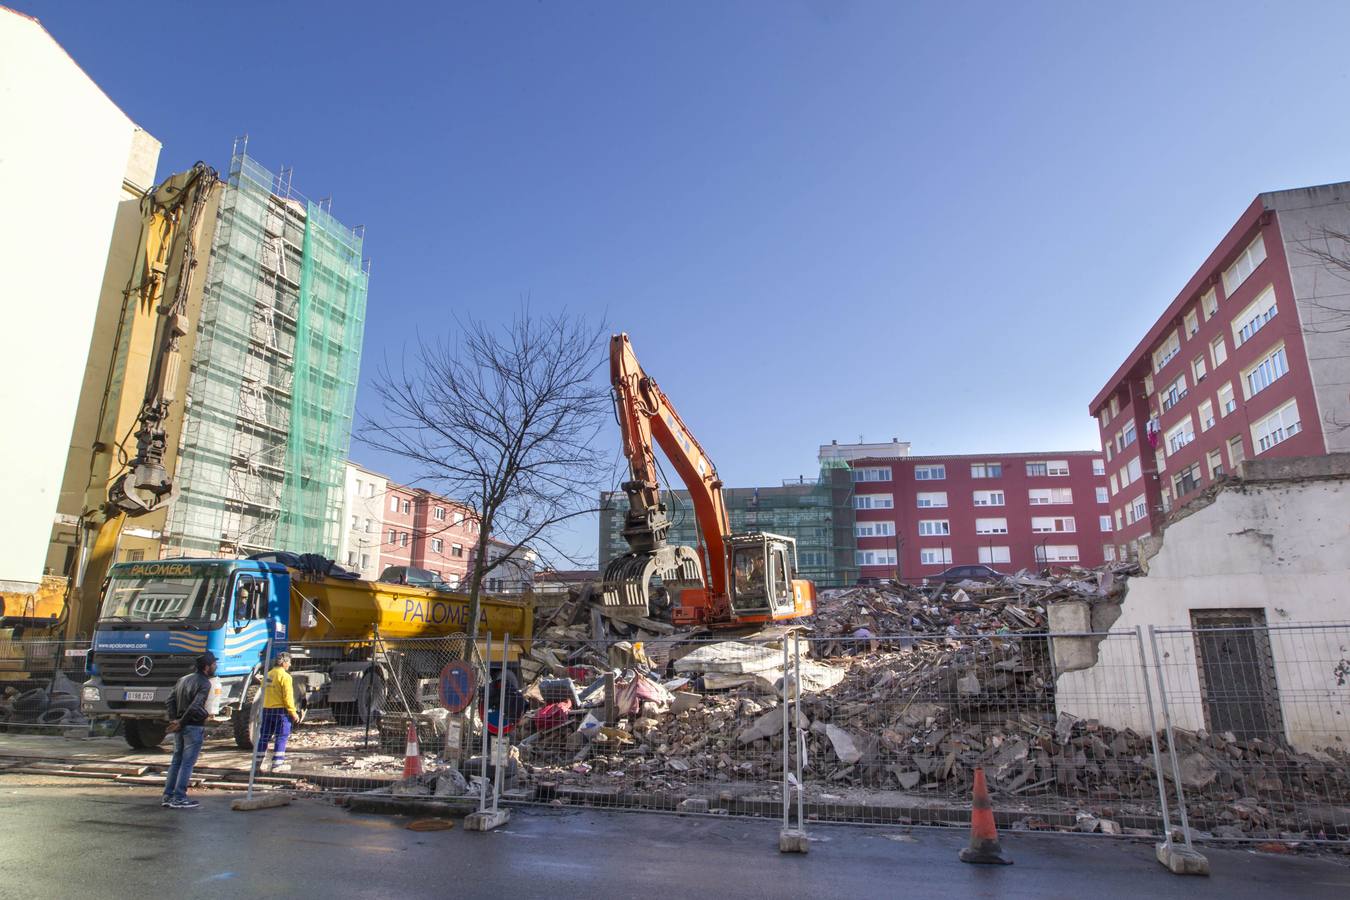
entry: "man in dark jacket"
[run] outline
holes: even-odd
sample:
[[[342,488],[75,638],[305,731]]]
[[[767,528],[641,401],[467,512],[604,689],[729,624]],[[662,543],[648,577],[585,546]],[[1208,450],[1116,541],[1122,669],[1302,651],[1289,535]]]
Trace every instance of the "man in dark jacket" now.
[[[207,705],[211,689],[211,680],[216,670],[216,658],[208,651],[197,658],[195,671],[183,676],[176,684],[166,703],[166,710],[170,721],[166,730],[174,735],[174,753],[167,774],[161,806],[177,809],[190,809],[200,807],[200,802],[188,798],[186,794],[192,771],[203,745],[205,725],[208,718]]]

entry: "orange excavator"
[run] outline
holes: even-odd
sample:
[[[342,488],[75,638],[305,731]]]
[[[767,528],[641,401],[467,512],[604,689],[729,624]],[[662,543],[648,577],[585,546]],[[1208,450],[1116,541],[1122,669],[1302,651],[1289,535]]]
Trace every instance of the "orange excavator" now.
[[[799,618],[814,613],[815,589],[810,581],[796,578],[796,541],[791,537],[763,532],[732,534],[721,483],[713,463],[654,380],[642,370],[626,333],[611,338],[610,357],[612,390],[630,476],[622,485],[629,504],[622,533],[630,551],[611,561],[605,570],[602,591],[604,606],[649,615],[656,578],[672,601],[671,619],[675,624],[728,627]],[[703,544],[697,548],[667,543],[671,522],[659,488],[654,441],[668,457],[690,494]]]

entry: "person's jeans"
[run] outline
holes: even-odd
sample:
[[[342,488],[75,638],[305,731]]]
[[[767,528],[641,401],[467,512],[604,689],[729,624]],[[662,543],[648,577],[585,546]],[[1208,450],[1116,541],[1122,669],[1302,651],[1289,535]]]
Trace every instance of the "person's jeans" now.
[[[200,753],[204,739],[204,726],[185,725],[174,734],[174,750],[170,766],[167,773],[164,792],[164,796],[172,800],[187,800],[186,793],[193,769]]]

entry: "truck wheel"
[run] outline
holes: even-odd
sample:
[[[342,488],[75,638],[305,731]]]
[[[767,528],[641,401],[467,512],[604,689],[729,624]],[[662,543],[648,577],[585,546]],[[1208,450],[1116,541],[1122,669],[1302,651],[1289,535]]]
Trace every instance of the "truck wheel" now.
[[[359,724],[375,724],[384,712],[387,690],[384,677],[377,671],[372,669],[366,672],[357,688],[357,708]]]
[[[352,726],[360,724],[360,715],[357,708],[357,704],[353,702],[337,703],[331,705],[331,711],[335,723],[340,726]]]
[[[256,716],[254,706],[261,704],[260,692],[261,684],[253,683],[246,688],[243,700],[238,708],[232,713],[231,722],[236,746],[242,750],[253,750],[254,741],[260,727],[260,710]]]
[[[124,721],[124,736],[127,743],[132,749],[143,750],[153,750],[158,749],[165,739],[167,723],[145,720],[128,719]]]

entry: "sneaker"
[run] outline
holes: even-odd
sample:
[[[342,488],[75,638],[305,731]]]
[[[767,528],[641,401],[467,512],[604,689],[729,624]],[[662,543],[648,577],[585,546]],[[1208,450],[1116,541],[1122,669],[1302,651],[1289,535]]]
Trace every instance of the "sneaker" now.
[[[290,772],[292,767],[287,763],[282,762],[275,765],[270,769],[270,773],[285,773]]]
[[[198,801],[190,799],[173,801],[169,804],[170,808],[177,809],[192,809],[199,808],[201,804]]]
[[[172,798],[165,796],[161,798],[160,807],[167,808],[172,806],[173,802]]]

